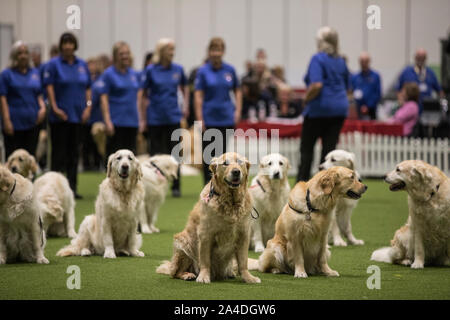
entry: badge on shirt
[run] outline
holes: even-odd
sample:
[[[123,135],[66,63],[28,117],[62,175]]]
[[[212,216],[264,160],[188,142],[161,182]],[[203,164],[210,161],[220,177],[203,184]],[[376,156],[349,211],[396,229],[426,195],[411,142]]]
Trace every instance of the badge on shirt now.
[[[50,75],[48,71],[45,71],[44,74],[44,78],[46,78],[50,77]]]
[[[421,82],[419,85],[420,92],[426,92],[428,88],[427,89],[427,84],[425,82]]]
[[[81,65],[78,69],[78,72],[82,74],[86,72],[84,67],[82,66]]]
[[[39,76],[38,75],[34,73],[33,75],[32,73],[31,79],[34,80],[39,80]]]
[[[363,91],[359,89],[355,89],[357,90],[354,90],[353,94],[354,98],[358,100],[363,98]]]
[[[230,73],[226,73],[225,72],[224,77],[227,82],[231,82],[232,80],[232,75]]]
[[[179,81],[180,77],[180,75],[177,71],[176,73],[174,73],[173,72],[172,77],[174,81]]]

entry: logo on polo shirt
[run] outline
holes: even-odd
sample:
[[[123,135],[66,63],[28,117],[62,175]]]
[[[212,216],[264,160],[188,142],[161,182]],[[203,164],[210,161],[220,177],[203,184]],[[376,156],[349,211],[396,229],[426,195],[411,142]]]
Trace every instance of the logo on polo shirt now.
[[[44,74],[44,78],[48,78],[50,75],[48,71],[45,71]]]
[[[39,80],[39,76],[38,75],[34,73],[33,75],[32,73],[31,79],[34,80]]]
[[[84,67],[83,66],[79,66],[78,71],[80,73],[85,73],[86,71]]]
[[[227,82],[231,82],[232,81],[232,77],[231,73],[226,73],[225,72],[224,77]]]
[[[178,81],[180,78],[180,73],[176,73],[178,72],[172,74],[172,76],[173,80]]]

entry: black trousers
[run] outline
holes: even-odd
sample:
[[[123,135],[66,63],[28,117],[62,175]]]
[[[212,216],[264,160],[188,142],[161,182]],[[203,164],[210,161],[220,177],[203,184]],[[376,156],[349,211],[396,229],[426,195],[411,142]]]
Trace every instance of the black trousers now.
[[[31,155],[35,155],[37,145],[38,141],[39,132],[39,128],[36,126],[31,129],[27,130],[20,130],[14,131],[14,135],[8,135],[3,131],[4,140],[5,148],[5,160],[17,149],[23,148],[28,151]]]
[[[91,133],[92,125],[90,124],[82,125],[82,150],[83,168],[86,172],[86,170],[95,170],[95,171],[99,170],[102,159],[101,155],[98,152],[97,147],[94,141]]]
[[[211,177],[211,173],[209,167],[210,162],[213,157],[217,157],[221,155],[226,152],[226,150],[228,139],[231,134],[228,136],[226,132],[227,129],[234,129],[234,127],[227,126],[223,127],[206,127],[206,130],[212,129],[216,129],[220,131],[220,137],[216,137],[214,134],[211,138],[211,141],[205,141],[205,136],[204,138],[205,133],[203,133],[202,140],[202,155],[203,163],[204,183],[205,185],[210,181]],[[222,139],[222,150],[212,149],[213,152],[208,152],[205,155],[205,150],[210,144],[215,142],[217,138]]]
[[[147,126],[148,136],[148,151],[151,156],[158,154],[171,154],[172,150],[180,141],[172,141],[171,139],[172,133],[176,130],[180,128],[180,124],[175,124],[171,125],[151,125]],[[180,165],[178,168],[178,179],[174,179],[172,186],[172,190],[180,190]],[[178,154],[173,156],[179,161],[181,160]]]
[[[126,149],[130,150],[134,153],[136,153],[136,138],[138,130],[137,128],[129,127],[124,127],[114,126],[114,136],[107,136],[106,147],[106,161],[110,155],[121,149]]]
[[[51,153],[51,170],[66,173],[71,188],[76,194],[77,186],[77,175],[80,144],[81,142],[81,133],[82,129],[81,124],[65,122],[50,123],[51,137],[51,144],[52,148]]]
[[[310,177],[311,166],[313,161],[313,152],[315,144],[318,138],[321,138],[322,142],[322,147],[320,163],[321,163],[325,160],[325,156],[331,151],[335,149],[339,138],[339,134],[344,122],[345,118],[341,117],[313,118],[305,117],[303,124],[300,148],[301,158],[297,176],[297,181],[307,181]]]

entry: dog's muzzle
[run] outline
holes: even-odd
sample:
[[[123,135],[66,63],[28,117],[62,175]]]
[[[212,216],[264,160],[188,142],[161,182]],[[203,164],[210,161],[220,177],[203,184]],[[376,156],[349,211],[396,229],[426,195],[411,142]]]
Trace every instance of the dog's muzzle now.
[[[272,179],[280,179],[281,177],[281,175],[279,171],[278,171],[274,173],[272,177]]]
[[[19,172],[18,171],[17,167],[13,166],[11,169],[11,172],[15,173]]]
[[[360,199],[362,195],[368,188],[365,184],[364,186],[364,190],[360,193],[358,193],[352,190],[351,189],[347,191],[346,195],[352,199],[356,199],[354,200]]]
[[[396,183],[390,184],[389,189],[392,191],[398,191],[403,189],[407,186],[406,185],[404,181],[401,181]]]
[[[128,178],[129,174],[129,166],[125,165],[122,165],[119,172],[119,176],[123,179],[124,179]]]
[[[231,172],[231,181],[225,178],[225,181],[230,187],[235,188],[239,187],[241,183],[241,171],[238,169],[233,169]]]

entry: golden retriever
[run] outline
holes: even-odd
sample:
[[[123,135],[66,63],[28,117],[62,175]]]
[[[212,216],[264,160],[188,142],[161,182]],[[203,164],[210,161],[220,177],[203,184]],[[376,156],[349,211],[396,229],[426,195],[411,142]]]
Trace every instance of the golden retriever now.
[[[38,166],[36,161],[34,157],[29,152],[24,149],[17,149],[9,156],[6,165],[13,173],[17,173],[28,179],[32,180],[36,174],[38,170]]]
[[[80,225],[78,236],[72,240],[71,244],[61,249],[56,255],[65,256],[77,255],[88,256],[93,254],[101,255],[105,258],[116,258],[116,254],[122,254],[143,257],[144,253],[138,250],[142,244],[142,236],[137,234],[137,222],[139,213],[143,204],[144,194],[144,188],[141,180],[142,176],[141,166],[139,162],[131,151],[122,149],[109,156],[107,168],[107,176],[100,185],[99,192],[95,205],[95,214],[87,216]]]
[[[333,209],[339,199],[343,198],[358,199],[368,188],[359,181],[354,171],[343,167],[334,167],[320,172],[307,182],[298,182],[290,193],[289,199],[276,223],[275,237],[269,241],[266,248],[259,259],[258,264],[260,272],[283,273],[294,274],[294,278],[305,278],[310,274],[322,273],[328,276],[339,276],[338,272],[331,269],[328,265],[329,252],[327,248],[327,238],[332,216]]]
[[[390,263],[397,263],[410,266],[414,269],[421,269],[426,265],[441,265],[450,266],[450,179],[438,168],[419,160],[408,160],[399,163],[395,169],[386,175],[385,181],[390,184],[390,191],[396,191],[405,190],[408,194],[409,217],[406,225],[397,230],[391,243],[391,247],[378,249],[372,253],[371,260]]]
[[[237,261],[237,268],[243,281],[247,283],[259,283],[260,279],[251,275],[247,267],[248,260],[249,232],[250,218],[252,207],[252,201],[247,186],[250,163],[243,157],[235,153],[230,152],[212,160],[210,166],[212,174],[212,180],[201,191],[200,198],[191,212],[185,229],[174,236],[174,253],[171,261],[166,261],[157,268],[157,272],[170,275],[174,278],[186,280],[194,280],[201,283],[209,283],[213,280],[219,280],[234,276],[233,262]]]
[[[44,249],[46,240],[42,225],[33,194],[33,187],[32,182],[18,174],[14,174],[4,166],[0,166],[0,264],[11,263],[18,261],[27,262],[35,262],[41,264],[48,264],[49,262],[44,255]]]
[[[249,191],[251,194],[254,202],[254,206],[259,214],[259,219],[252,219],[250,237],[251,241],[250,246],[256,252],[263,252],[268,240],[274,237],[275,229],[275,223],[288,199],[290,188],[287,174],[290,167],[288,159],[280,154],[270,154],[263,157],[260,162],[257,176],[252,181]]]
[[[341,198],[337,203],[335,208],[328,238],[329,243],[336,246],[347,246],[347,242],[343,239],[342,234],[346,237],[349,243],[353,245],[363,245],[364,241],[356,238],[353,234],[352,229],[351,219],[353,211],[358,204],[358,200],[343,198]],[[342,166],[354,170],[356,175],[360,177],[358,173],[355,169],[355,156],[353,153],[342,150],[335,150],[330,152],[326,155],[325,160],[319,167],[320,170],[327,169],[336,166]]]
[[[166,197],[169,184],[179,175],[177,173],[179,165],[175,158],[170,155],[156,155],[152,157],[144,156],[138,157],[141,163],[143,176],[143,183],[145,191],[144,205],[139,220],[141,227],[142,233],[156,233],[160,231],[155,225],[158,216],[158,212]]]
[[[73,193],[65,176],[57,172],[48,172],[36,179],[34,183],[34,192],[39,212],[43,221],[43,226],[48,236],[67,237],[73,238],[76,237],[75,226],[75,202]]]

